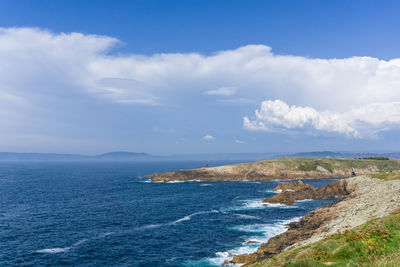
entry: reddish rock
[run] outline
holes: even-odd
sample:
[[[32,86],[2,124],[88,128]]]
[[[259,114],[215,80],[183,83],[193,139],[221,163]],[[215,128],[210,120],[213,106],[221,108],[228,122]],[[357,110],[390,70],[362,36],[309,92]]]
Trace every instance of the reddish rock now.
[[[319,188],[314,187],[308,184],[305,184],[300,181],[292,183],[283,183],[272,190],[282,190],[282,192],[271,197],[263,200],[263,202],[274,203],[278,203],[288,205],[292,205],[296,200],[314,199],[321,198],[319,199],[332,198],[340,198],[350,193],[346,189],[346,181],[342,180],[332,182],[326,186]],[[294,191],[287,191],[290,190],[296,190]]]

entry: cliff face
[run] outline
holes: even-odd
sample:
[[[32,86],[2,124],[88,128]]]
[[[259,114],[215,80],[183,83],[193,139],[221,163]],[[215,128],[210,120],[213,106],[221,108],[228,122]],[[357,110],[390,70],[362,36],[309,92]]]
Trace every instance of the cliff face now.
[[[274,190],[282,190],[282,192],[271,197],[263,200],[264,202],[275,203],[279,203],[287,205],[292,205],[295,201],[299,200],[312,199],[340,198],[345,196],[349,193],[346,188],[346,182],[343,180],[339,180],[331,183],[326,186],[319,188],[314,187],[308,184],[304,184],[304,183],[300,181],[292,183],[284,183],[277,186]]]
[[[349,195],[343,197],[340,201],[326,205],[316,210],[309,213],[298,222],[293,222],[288,225],[288,231],[272,238],[266,243],[262,244],[258,251],[252,254],[237,255],[233,258],[232,263],[247,264],[254,263],[273,256],[289,249],[311,244],[320,240],[329,235],[354,228],[376,218],[381,218],[390,214],[400,208],[400,180],[384,181],[363,176],[348,179],[333,186],[327,186],[319,192],[325,192],[339,190],[338,193],[344,188]]]
[[[204,180],[208,181],[229,180],[262,180],[285,179],[319,179],[326,178],[349,177],[356,175],[367,175],[378,172],[400,171],[400,160],[374,160],[352,159],[314,158],[282,158],[280,159],[268,160],[250,163],[239,164],[223,166],[171,172],[163,173],[158,173],[146,176],[154,182],[165,182],[179,180],[179,181],[190,180]]]

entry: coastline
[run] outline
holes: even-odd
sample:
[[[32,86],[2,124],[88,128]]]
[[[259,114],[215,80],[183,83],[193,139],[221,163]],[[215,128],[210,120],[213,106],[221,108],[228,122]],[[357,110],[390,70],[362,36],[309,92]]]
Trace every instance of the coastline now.
[[[394,160],[332,159],[292,159],[284,158],[250,163],[246,163],[163,173],[158,173],[146,176],[152,182],[171,183],[196,181],[200,182],[209,181],[258,181],[262,180],[283,181],[280,185],[289,184],[284,180],[309,180],[333,178],[338,179],[343,178],[347,180],[339,180],[333,188],[329,186],[323,190],[313,189],[308,186],[297,188],[276,188],[278,194],[261,202],[267,205],[288,205],[288,207],[296,201],[306,201],[312,199],[335,198],[339,200],[316,209],[308,213],[298,221],[291,221],[284,225],[282,232],[269,238],[257,248],[255,252],[239,253],[233,256],[232,260],[225,260],[223,265],[247,266],[271,258],[289,250],[314,243],[330,235],[352,229],[365,223],[370,220],[386,216],[400,208],[400,202],[397,198],[400,193],[400,181],[385,181],[375,178],[371,178],[372,175],[395,175],[400,168],[400,160]]]
[[[319,241],[333,234],[347,231],[364,224],[369,221],[377,218],[381,218],[389,215],[400,208],[400,180],[385,181],[365,176],[357,176],[346,180],[346,186],[350,194],[335,202],[328,204],[310,212],[298,222],[289,223],[287,231],[272,238],[265,243],[261,245],[257,252],[250,254],[243,254],[235,256],[230,263],[237,264],[243,264],[247,266],[272,257],[286,251],[306,246]]]
[[[283,180],[306,179],[319,179],[344,178],[360,175],[371,175],[378,172],[395,172],[400,171],[400,160],[383,160],[361,159],[311,158],[281,158],[254,162],[195,169],[182,170],[162,173],[156,173],[145,176],[145,178],[150,178],[151,182],[168,182],[191,181],[197,180],[204,181],[211,181],[250,180],[254,181],[261,180]]]

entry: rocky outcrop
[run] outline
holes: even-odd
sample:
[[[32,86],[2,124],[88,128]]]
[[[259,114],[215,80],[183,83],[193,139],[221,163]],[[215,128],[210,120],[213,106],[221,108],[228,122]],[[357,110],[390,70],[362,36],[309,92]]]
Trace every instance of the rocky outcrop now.
[[[363,175],[384,171],[395,171],[400,170],[400,160],[379,160],[347,159],[319,158],[309,159],[311,158],[282,158],[257,162],[195,169],[153,174],[146,176],[153,182],[185,181],[192,180],[216,181],[225,180],[271,180],[278,179],[282,180],[293,179],[316,179],[346,177],[354,176],[354,174]]]
[[[307,187],[312,187],[311,185],[305,184],[301,181],[297,181],[295,182],[284,182],[275,187],[272,191],[292,191],[290,190],[298,191],[306,188]]]
[[[307,214],[298,222],[293,222],[288,225],[288,230],[281,234],[272,238],[266,243],[262,244],[256,252],[251,254],[234,256],[232,263],[247,265],[267,258],[286,250],[310,244],[318,241],[329,235],[351,229],[363,224],[372,219],[385,217],[400,208],[400,180],[384,181],[364,176],[360,176],[347,179],[346,183],[337,183],[332,186],[326,187],[320,192],[332,193],[341,189],[350,193],[339,201],[324,206]]]
[[[292,205],[295,201],[299,200],[312,199],[340,198],[349,194],[346,188],[346,180],[340,180],[332,182],[326,186],[319,188],[314,187],[308,184],[304,184],[303,182],[299,181],[292,183],[282,183],[272,190],[275,191],[282,190],[282,192],[272,197],[263,200],[264,202],[275,203],[279,203],[287,205]]]
[[[333,214],[326,209],[324,209],[335,204],[331,203],[320,209],[318,209],[309,213],[298,222],[293,222],[288,224],[288,230],[285,232],[269,239],[267,243],[263,243],[258,249],[257,252],[250,254],[236,255],[231,262],[237,264],[244,264],[253,263],[275,255],[281,252],[286,248],[293,245],[298,242],[305,240],[309,238],[313,235],[317,233],[318,229],[326,222],[332,219]]]

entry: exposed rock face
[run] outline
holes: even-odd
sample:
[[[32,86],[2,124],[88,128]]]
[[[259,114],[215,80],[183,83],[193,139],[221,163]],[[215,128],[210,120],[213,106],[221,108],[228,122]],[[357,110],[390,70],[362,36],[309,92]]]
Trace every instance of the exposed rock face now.
[[[158,173],[146,176],[154,182],[160,182],[194,180],[214,181],[227,180],[269,180],[278,179],[282,180],[287,179],[316,179],[346,177],[353,177],[353,172],[359,175],[367,175],[381,171],[400,171],[400,160],[386,160],[388,161],[376,160],[346,159],[318,158],[313,159],[307,158],[282,158],[280,159],[268,160],[256,162],[204,168],[188,170],[184,170],[162,173]]]
[[[284,191],[293,190],[298,191],[305,188],[306,187],[312,187],[311,185],[305,184],[301,181],[297,181],[295,182],[284,182],[275,187],[272,191],[280,191],[278,190]]]
[[[331,219],[333,215],[325,209],[320,208],[316,210],[309,213],[298,222],[293,222],[288,225],[288,231],[276,236],[269,239],[267,243],[263,243],[258,249],[256,253],[241,255],[236,255],[231,262],[236,264],[245,263],[253,263],[259,261],[277,254],[281,252],[286,248],[300,241],[305,240],[315,234],[319,227],[325,222]],[[334,204],[329,204],[324,207],[332,206]]]
[[[339,180],[331,183],[326,186],[319,188],[314,187],[308,184],[304,184],[304,183],[300,181],[292,183],[283,183],[277,186],[273,191],[282,190],[282,192],[272,197],[263,200],[264,202],[275,203],[279,203],[287,205],[292,205],[295,201],[300,200],[308,199],[325,198],[339,198],[349,194],[346,188],[346,182],[343,180]]]
[[[361,176],[350,178],[344,183],[339,181],[332,183],[324,188],[320,188],[320,192],[325,192],[329,194],[346,191],[351,193],[339,201],[324,206],[309,213],[298,222],[293,222],[288,225],[288,231],[272,238],[266,243],[262,244],[256,252],[248,255],[238,255],[233,258],[232,263],[247,264],[253,263],[275,255],[285,250],[310,244],[318,241],[331,234],[353,228],[365,223],[371,219],[384,217],[396,210],[400,209],[400,180],[387,181]]]

